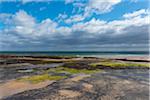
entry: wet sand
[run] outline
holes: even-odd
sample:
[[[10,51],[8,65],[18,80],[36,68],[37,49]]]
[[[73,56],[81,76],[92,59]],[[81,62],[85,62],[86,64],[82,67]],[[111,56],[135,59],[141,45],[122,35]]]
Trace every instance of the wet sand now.
[[[20,81],[12,80],[5,83],[1,84],[0,85],[0,99],[7,97],[5,96],[10,96],[15,94],[23,92],[27,90],[30,90],[42,88],[47,86],[54,82],[55,81],[45,81],[40,83],[34,84],[27,82],[25,82],[21,81],[23,82]]]

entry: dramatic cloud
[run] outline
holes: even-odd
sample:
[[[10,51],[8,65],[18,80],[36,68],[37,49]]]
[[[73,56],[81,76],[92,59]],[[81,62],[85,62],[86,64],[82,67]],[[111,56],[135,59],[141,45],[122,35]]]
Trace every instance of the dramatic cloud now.
[[[72,49],[84,49],[91,48],[95,49],[96,47],[100,49],[103,47],[109,47],[107,46],[114,47],[129,47],[142,46],[148,44],[148,32],[149,22],[148,11],[144,9],[137,11],[130,13],[124,14],[121,20],[117,20],[111,21],[109,22],[98,19],[93,18],[89,21],[83,21],[76,23],[71,26],[63,26],[56,22],[48,18],[39,22],[33,17],[25,12],[26,11],[21,10],[14,15],[6,14],[0,14],[0,20],[4,23],[6,27],[2,30],[0,32],[1,36],[0,40],[0,44],[11,47],[12,46],[22,47],[26,46],[30,47],[45,47],[48,49]],[[75,19],[79,22],[78,17],[81,18],[79,16]],[[67,16],[59,15],[63,17],[67,18]]]
[[[41,23],[37,23],[37,21],[33,17],[29,15],[24,11],[20,10],[20,11],[15,14],[16,15],[10,15],[12,16],[5,14],[1,14],[0,16],[2,17],[0,17],[2,21],[7,25],[9,24],[4,21],[8,20],[7,22],[12,23],[10,24],[9,25],[9,29],[5,29],[7,33],[12,32],[18,35],[25,36],[23,37],[37,38],[39,36],[47,36],[47,35],[52,37],[54,35],[64,35],[68,33],[69,29],[66,27],[56,27],[59,25],[55,22],[54,22],[50,19],[46,19],[40,22]],[[7,17],[4,18],[4,16],[10,16],[10,17],[7,18]],[[9,20],[7,19],[9,18]]]

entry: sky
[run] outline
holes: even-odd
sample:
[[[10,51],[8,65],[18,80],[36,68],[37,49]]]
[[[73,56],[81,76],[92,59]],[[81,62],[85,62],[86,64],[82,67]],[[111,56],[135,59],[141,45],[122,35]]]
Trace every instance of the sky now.
[[[149,4],[148,0],[0,0],[0,51],[118,51],[143,51],[148,50],[149,44],[148,46],[149,36],[149,11],[148,4]]]

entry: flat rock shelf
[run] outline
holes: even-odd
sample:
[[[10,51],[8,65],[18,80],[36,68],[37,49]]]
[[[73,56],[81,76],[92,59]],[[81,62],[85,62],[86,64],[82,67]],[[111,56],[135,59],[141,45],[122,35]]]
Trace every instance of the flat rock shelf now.
[[[39,56],[35,57],[29,56],[0,56],[2,60],[0,66],[0,99],[5,100],[148,100],[149,96],[149,60],[138,62],[141,59],[137,59],[138,61],[132,60],[130,57],[130,60],[126,60],[119,58],[120,59],[112,58],[107,58],[85,57],[49,57]]]

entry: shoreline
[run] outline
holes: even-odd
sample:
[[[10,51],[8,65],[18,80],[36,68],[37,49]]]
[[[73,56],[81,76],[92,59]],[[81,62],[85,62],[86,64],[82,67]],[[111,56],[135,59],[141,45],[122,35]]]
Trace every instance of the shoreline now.
[[[92,55],[94,56],[90,55],[83,55],[85,56],[81,55],[69,55],[71,56],[65,55],[23,55],[7,54],[0,54],[0,58],[1,60],[9,58],[32,58],[47,59],[45,58],[50,59],[55,59],[53,60],[58,59],[62,60],[67,59],[77,58],[75,59],[82,58],[80,59],[84,58],[88,58],[101,59],[111,59],[122,60],[126,61],[125,60],[141,62],[141,61],[150,62],[150,55]]]

